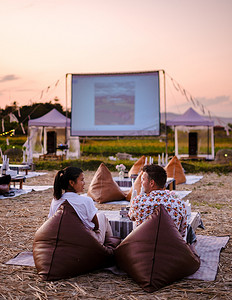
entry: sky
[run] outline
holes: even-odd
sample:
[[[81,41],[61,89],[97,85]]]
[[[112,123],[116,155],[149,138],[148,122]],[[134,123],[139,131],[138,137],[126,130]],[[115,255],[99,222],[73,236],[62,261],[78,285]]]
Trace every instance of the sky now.
[[[232,0],[224,0],[113,0],[0,0],[0,107],[4,108],[16,101],[17,105],[29,105],[35,102],[44,102],[53,101],[56,96],[66,108],[66,73],[102,73],[165,70],[165,78],[161,71],[161,111],[164,110],[163,94],[166,90],[166,107],[168,112],[183,113],[191,106],[200,113],[209,113],[213,116],[232,118],[232,84],[231,80],[232,60]],[[190,100],[191,96],[195,106]]]

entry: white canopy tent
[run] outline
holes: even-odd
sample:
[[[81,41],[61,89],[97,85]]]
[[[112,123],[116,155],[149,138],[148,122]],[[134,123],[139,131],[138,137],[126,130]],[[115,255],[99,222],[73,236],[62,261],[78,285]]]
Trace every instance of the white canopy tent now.
[[[57,149],[59,145],[63,145],[67,144],[68,148],[66,151],[66,158],[69,159],[75,158],[75,159],[80,157],[80,148],[79,137],[74,137],[70,136],[70,119],[66,117],[54,108],[49,112],[43,116],[39,118],[29,120],[28,125],[28,139],[27,146],[29,150],[33,157],[38,157],[45,154],[50,153],[57,153],[57,155],[63,155],[62,150]]]
[[[174,126],[175,134],[175,154],[178,158],[185,157],[194,157],[205,158],[211,160],[213,160],[215,156],[214,149],[214,122],[204,118],[200,115],[193,109],[189,108],[184,114],[176,118],[171,120],[167,120],[166,125],[169,126]],[[188,154],[185,152],[188,147]],[[188,135],[187,137],[186,132]]]

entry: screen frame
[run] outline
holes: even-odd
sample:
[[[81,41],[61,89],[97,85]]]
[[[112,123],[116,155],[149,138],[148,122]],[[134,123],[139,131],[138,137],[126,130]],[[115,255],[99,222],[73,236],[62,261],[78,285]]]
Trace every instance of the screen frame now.
[[[88,137],[107,136],[129,136],[127,137],[134,136],[160,136],[161,128],[160,98],[160,70],[154,70],[152,71],[126,72],[98,73],[70,73],[66,74],[66,79],[70,74],[71,78],[71,127],[70,136],[84,136]],[[155,74],[157,77],[157,84],[158,88],[157,93],[154,97],[158,97],[157,105],[158,111],[156,114],[157,118],[157,123],[153,126],[153,128],[156,124],[158,129],[152,130],[148,128],[144,128],[139,130],[131,129],[133,130],[75,130],[74,132],[73,125],[73,119],[72,108],[74,107],[73,90],[73,77],[94,77],[98,78],[102,77],[115,76],[115,78],[118,76],[131,76],[146,75],[150,75]]]

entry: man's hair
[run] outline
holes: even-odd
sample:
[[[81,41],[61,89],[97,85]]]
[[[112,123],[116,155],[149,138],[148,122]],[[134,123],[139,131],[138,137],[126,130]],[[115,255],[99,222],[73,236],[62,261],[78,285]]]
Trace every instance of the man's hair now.
[[[153,179],[159,188],[164,188],[164,187],[166,183],[167,178],[167,174],[163,167],[160,166],[155,164],[150,164],[152,165],[146,165],[143,167],[143,171],[147,173],[149,177],[149,179]]]

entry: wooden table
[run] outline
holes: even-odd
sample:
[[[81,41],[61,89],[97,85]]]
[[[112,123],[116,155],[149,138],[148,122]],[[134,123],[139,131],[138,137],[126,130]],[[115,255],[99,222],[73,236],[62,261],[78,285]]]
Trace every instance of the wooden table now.
[[[119,237],[123,239],[135,228],[135,222],[131,221],[128,217],[123,217],[120,215],[120,211],[99,210],[99,212],[103,212],[105,214],[109,221],[111,225],[113,233],[114,236]],[[191,214],[188,218],[188,224],[191,225],[194,231],[196,230],[198,226],[202,225],[202,223],[201,216],[199,212],[191,212]]]
[[[23,183],[25,180],[25,176],[19,175],[15,175],[17,176],[11,176],[11,182],[13,182],[15,188],[15,183],[18,182],[19,184],[19,188],[22,189],[23,189]]]
[[[20,170],[21,170],[25,171],[25,175],[29,174],[28,173],[28,169],[29,170],[32,168],[28,165],[20,164],[9,164],[10,171],[11,170],[16,170],[18,175]],[[0,168],[2,165],[3,164],[0,164]]]

